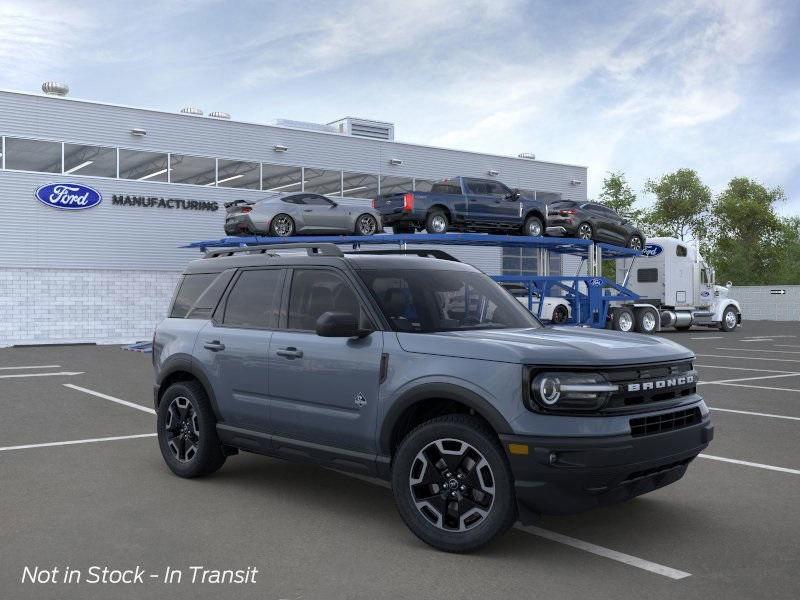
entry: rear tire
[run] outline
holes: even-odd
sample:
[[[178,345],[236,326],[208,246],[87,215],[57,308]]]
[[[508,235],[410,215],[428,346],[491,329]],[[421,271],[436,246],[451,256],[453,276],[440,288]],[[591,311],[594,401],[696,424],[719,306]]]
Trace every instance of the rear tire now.
[[[157,410],[157,434],[161,453],[168,467],[179,477],[192,478],[210,474],[218,470],[224,463],[226,458],[216,432],[216,420],[204,388],[196,381],[174,383],[164,393]]]
[[[479,549],[507,530],[517,519],[517,507],[512,473],[506,457],[494,432],[478,419],[467,415],[448,415],[427,421],[412,431],[403,439],[394,456],[392,474],[392,487],[396,505],[402,519],[415,535],[427,544],[443,551],[461,553]]]
[[[592,226],[587,222],[582,222],[578,227],[576,233],[576,237],[580,239],[593,239],[594,232]]]
[[[635,317],[635,330],[640,333],[647,334],[652,334],[656,332],[657,328],[657,321],[658,317],[656,311],[646,308],[640,308],[636,310]]]
[[[644,240],[638,235],[632,235],[629,239],[627,245],[628,248],[641,251],[644,247]]]
[[[442,234],[446,233],[449,226],[449,220],[445,212],[440,209],[434,209],[429,212],[426,218],[425,227],[426,232],[430,234]]]
[[[635,323],[633,311],[629,308],[623,307],[614,310],[612,321],[612,328],[617,331],[626,332],[630,332],[634,330]]]
[[[563,305],[558,305],[554,308],[552,316],[551,322],[555,324],[560,324],[565,323],[569,316],[568,309]]]

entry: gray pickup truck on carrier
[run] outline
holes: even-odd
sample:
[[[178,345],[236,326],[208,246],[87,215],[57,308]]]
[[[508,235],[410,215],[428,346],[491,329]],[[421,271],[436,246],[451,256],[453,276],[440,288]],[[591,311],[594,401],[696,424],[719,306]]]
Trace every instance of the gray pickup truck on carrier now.
[[[181,478],[208,475],[221,467],[228,456],[244,451],[303,461],[390,480],[400,517],[420,539],[444,551],[465,552],[484,546],[521,517],[526,523],[536,514],[568,514],[629,499],[677,481],[713,437],[708,408],[697,392],[691,351],[659,337],[566,327],[545,327],[500,286],[478,270],[461,262],[406,252],[344,253],[334,244],[291,244],[216,249],[189,264],[177,289],[170,314],[156,329],[153,350],[158,441],[166,465]]]
[[[548,216],[547,203],[536,198],[534,194],[511,189],[496,180],[457,177],[434,183],[430,192],[401,192],[381,195],[373,201],[373,207],[380,212],[385,226],[392,226],[394,234],[411,233],[421,229],[431,234],[441,234],[450,231],[479,231],[497,233],[509,233],[532,236],[544,235]],[[557,227],[557,235],[563,235],[563,228]]]

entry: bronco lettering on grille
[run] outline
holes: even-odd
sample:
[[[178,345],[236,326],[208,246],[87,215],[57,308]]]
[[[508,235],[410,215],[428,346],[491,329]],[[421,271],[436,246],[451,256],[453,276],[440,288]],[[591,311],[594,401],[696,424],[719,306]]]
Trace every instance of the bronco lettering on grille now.
[[[687,375],[685,376],[681,376],[644,382],[627,384],[627,392],[649,391],[687,385],[694,383],[696,379],[694,375]]]

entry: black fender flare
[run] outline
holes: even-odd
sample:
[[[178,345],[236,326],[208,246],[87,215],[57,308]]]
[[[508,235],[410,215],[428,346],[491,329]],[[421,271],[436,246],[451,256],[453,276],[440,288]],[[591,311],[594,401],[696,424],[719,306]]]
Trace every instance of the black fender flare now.
[[[209,399],[213,411],[218,422],[222,421],[216,398],[214,393],[214,389],[204,372],[199,368],[195,364],[191,357],[183,355],[175,355],[166,361],[159,371],[158,376],[156,380],[155,409],[158,410],[158,403],[164,391],[163,386],[163,382],[168,379],[174,374],[180,372],[185,372],[198,380],[203,387]]]
[[[387,456],[391,455],[394,430],[399,420],[408,408],[421,401],[428,399],[440,399],[456,401],[465,405],[472,409],[486,420],[498,434],[512,434],[513,430],[501,413],[485,398],[473,391],[455,384],[440,382],[423,383],[404,392],[396,399],[392,403],[384,417],[380,429],[378,443],[380,453]]]

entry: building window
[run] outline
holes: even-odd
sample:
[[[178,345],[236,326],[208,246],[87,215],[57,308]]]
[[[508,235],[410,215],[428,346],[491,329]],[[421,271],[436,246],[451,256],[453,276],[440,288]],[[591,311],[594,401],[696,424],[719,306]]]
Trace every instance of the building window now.
[[[66,143],[64,147],[64,174],[70,174],[117,178],[117,148],[70,144]]]
[[[343,175],[343,186],[342,195],[346,197],[359,198],[376,198],[378,194],[378,177],[374,175],[344,172]]]
[[[172,154],[170,157],[170,183],[178,183],[200,185],[214,185],[216,173],[216,160],[212,158],[200,157],[186,155]]]
[[[5,142],[5,169],[32,171],[51,173],[61,173],[62,167],[62,143],[54,142],[6,137]]]
[[[337,171],[318,169],[304,168],[304,191],[309,192],[326,195],[337,196],[341,196],[341,171]]]
[[[256,190],[260,189],[260,163],[227,160],[221,159],[218,162],[217,185],[221,187],[252,189]]]
[[[386,176],[382,176],[380,179],[380,194],[390,194],[410,192],[413,191],[413,178],[408,177]]]
[[[262,164],[262,190],[276,192],[298,192],[302,190],[302,169],[299,167],[294,167],[278,165]]]
[[[168,155],[163,153],[119,149],[119,177],[125,179],[158,182],[168,182]]]

